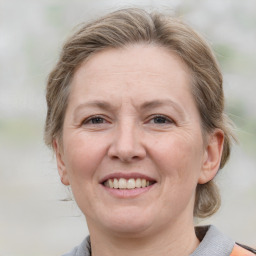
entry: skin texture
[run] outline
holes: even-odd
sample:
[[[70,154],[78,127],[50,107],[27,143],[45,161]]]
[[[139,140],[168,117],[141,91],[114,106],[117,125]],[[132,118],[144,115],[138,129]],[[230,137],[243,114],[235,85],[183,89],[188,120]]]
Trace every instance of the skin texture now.
[[[98,53],[82,64],[76,72],[71,87],[69,102],[64,122],[62,148],[58,142],[54,141],[59,173],[63,184],[70,185],[78,205],[86,217],[91,237],[93,255],[131,255],[152,255],[161,252],[160,255],[187,255],[193,251],[198,244],[193,225],[193,211],[196,187],[198,183],[205,183],[214,177],[218,169],[222,152],[223,132],[217,129],[203,139],[199,114],[190,90],[190,74],[184,63],[174,54],[158,46],[138,44],[119,49],[108,49]],[[118,196],[105,188],[101,183],[107,175],[136,175],[147,175],[156,182],[151,188],[137,195]]]

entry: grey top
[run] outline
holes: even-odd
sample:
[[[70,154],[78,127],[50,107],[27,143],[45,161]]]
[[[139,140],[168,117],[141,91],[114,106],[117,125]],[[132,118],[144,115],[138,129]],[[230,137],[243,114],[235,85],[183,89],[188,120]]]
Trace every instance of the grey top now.
[[[228,256],[230,255],[235,244],[235,242],[227,236],[221,233],[216,227],[212,226],[206,226],[202,227],[196,227],[196,233],[199,240],[201,241],[199,245],[196,249],[190,256]],[[80,245],[76,247],[70,252],[66,254],[62,255],[63,256],[91,256],[91,251],[90,240],[89,235]]]
[[[201,241],[199,245],[196,249],[190,256],[203,256],[201,255],[208,256],[229,256],[231,253],[235,244],[235,242],[230,238],[219,231],[216,227],[212,226],[207,226],[203,227],[197,227],[196,229],[196,233],[199,240]]]

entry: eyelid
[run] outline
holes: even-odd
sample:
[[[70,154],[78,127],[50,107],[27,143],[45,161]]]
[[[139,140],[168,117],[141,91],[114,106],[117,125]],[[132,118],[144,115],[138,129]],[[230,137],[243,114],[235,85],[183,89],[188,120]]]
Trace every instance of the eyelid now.
[[[171,118],[165,115],[161,114],[155,114],[151,115],[148,119],[147,118],[148,122],[154,119],[155,118],[160,117],[165,119],[170,123],[175,123],[175,121]]]
[[[111,123],[111,120],[110,122],[109,118],[102,114],[98,114],[94,115],[87,117],[82,120],[81,125],[101,125],[109,123]],[[148,123],[153,120],[153,119],[158,117],[166,119],[167,123],[161,123],[164,124],[170,124],[175,123],[174,119],[167,116],[163,114],[153,114],[147,118],[146,123]],[[96,118],[98,118],[103,119],[103,123],[98,123],[92,124],[94,123],[88,123],[92,120]],[[158,124],[156,123],[155,123],[156,125]],[[159,124],[161,124],[160,122]]]
[[[105,116],[104,115],[96,114],[98,115],[93,115],[85,118],[85,119],[82,120],[81,125],[84,125],[89,124],[89,123],[92,119],[99,118],[103,119],[105,122],[97,124],[90,123],[90,125],[97,125],[106,123],[110,123],[109,122]]]
[[[161,114],[153,114],[155,115],[151,115],[147,120],[146,123],[156,126],[162,126],[160,127],[169,126],[177,123],[174,120],[168,116]],[[165,119],[165,122],[161,123],[162,122],[156,123],[158,122],[154,122],[154,118],[160,118],[158,117]]]

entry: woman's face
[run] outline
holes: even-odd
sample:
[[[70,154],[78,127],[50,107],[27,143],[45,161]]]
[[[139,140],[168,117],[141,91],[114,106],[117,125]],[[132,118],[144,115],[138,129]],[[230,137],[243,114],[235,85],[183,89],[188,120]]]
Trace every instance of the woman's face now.
[[[94,55],[77,70],[72,81],[70,96],[63,127],[63,144],[62,148],[56,143],[58,166],[64,184],[70,184],[78,205],[87,218],[89,229],[123,233],[137,233],[150,232],[165,229],[177,224],[184,224],[193,221],[193,210],[196,184],[211,178],[206,175],[207,164],[210,160],[209,153],[209,146],[203,143],[199,114],[190,91],[190,75],[186,67],[178,57],[161,47],[140,44],[131,46],[121,49],[108,49]]]

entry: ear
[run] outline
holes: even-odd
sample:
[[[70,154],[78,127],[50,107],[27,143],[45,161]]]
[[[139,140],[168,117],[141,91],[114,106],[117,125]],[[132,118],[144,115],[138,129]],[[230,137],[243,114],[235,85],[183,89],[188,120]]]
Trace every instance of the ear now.
[[[62,149],[57,140],[55,139],[54,138],[53,145],[56,157],[58,172],[62,183],[67,186],[70,185],[68,177],[68,175],[65,164],[63,160],[63,154]]]
[[[201,171],[198,181],[199,184],[203,184],[208,182],[214,178],[217,173],[219,169],[222,153],[224,141],[224,133],[223,131],[219,129],[215,129],[212,133],[208,135],[207,142],[207,146],[206,144],[205,150],[202,168]]]

